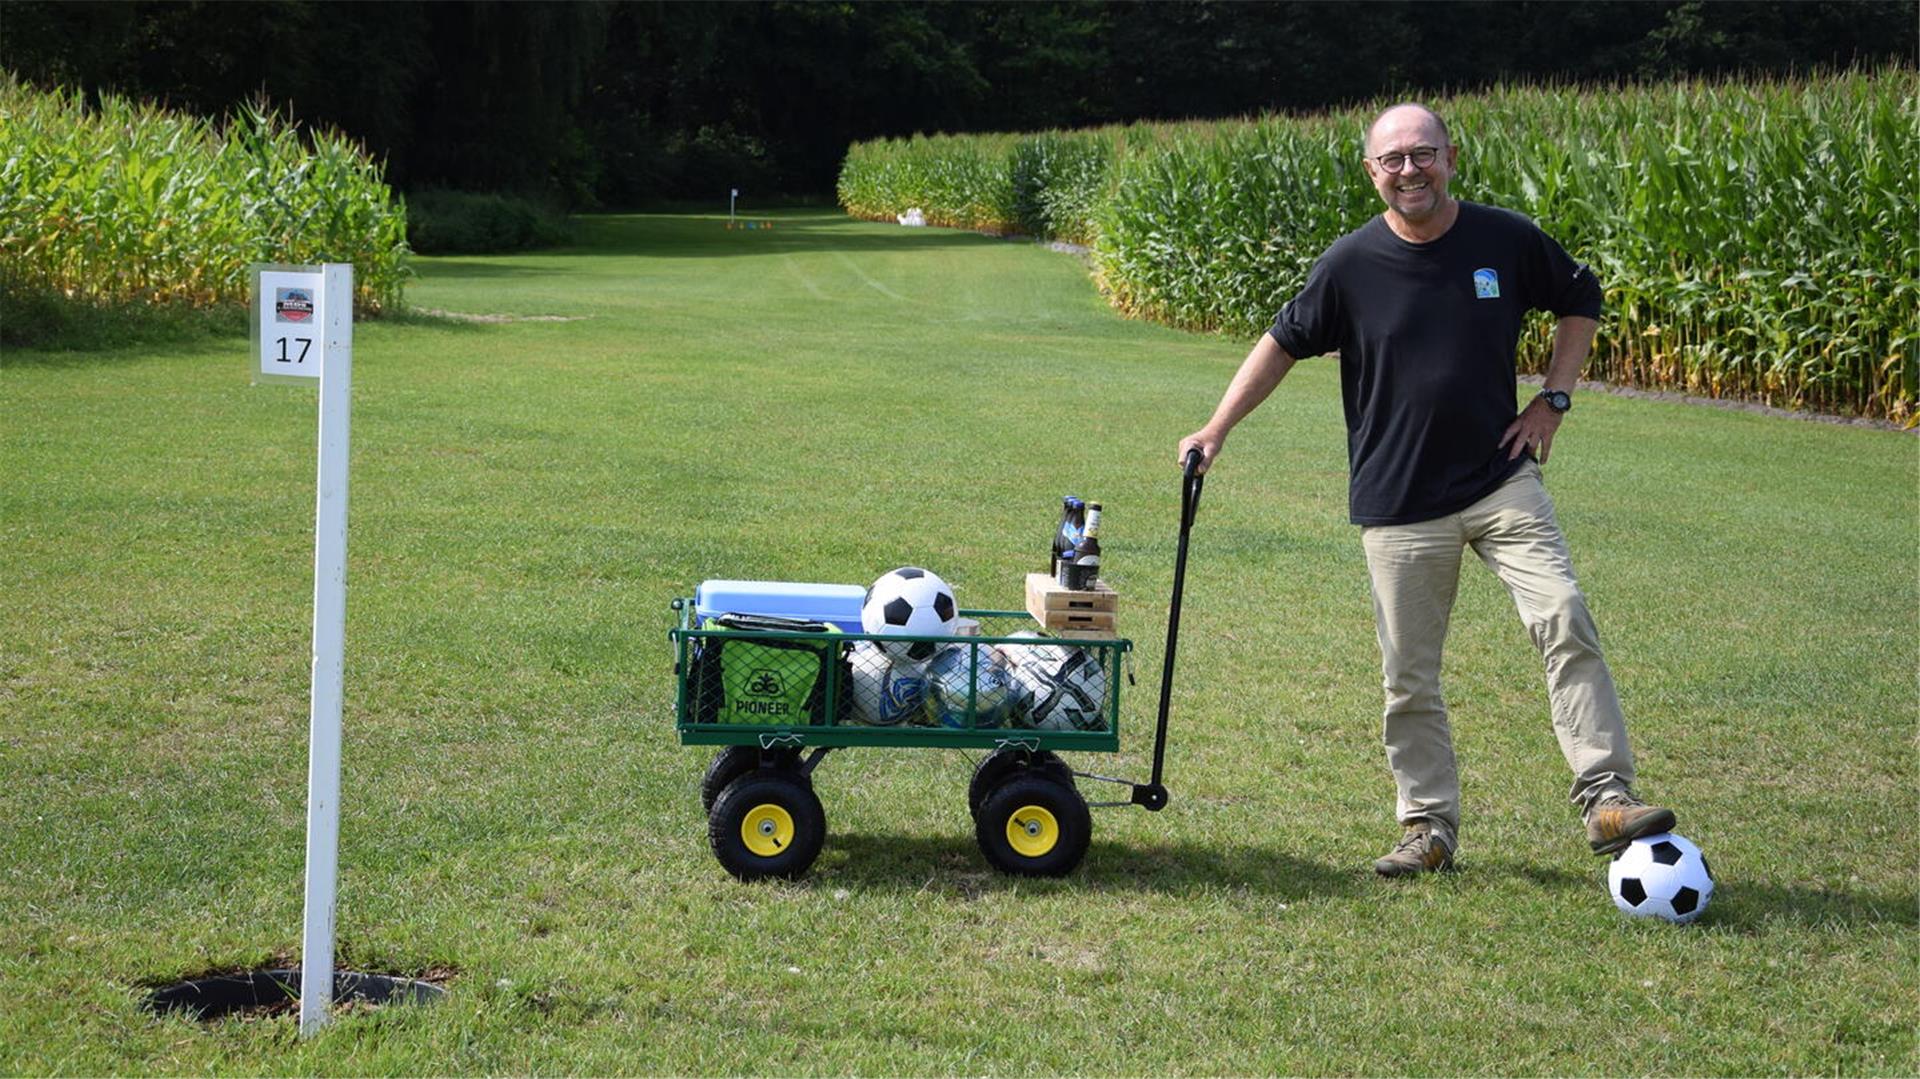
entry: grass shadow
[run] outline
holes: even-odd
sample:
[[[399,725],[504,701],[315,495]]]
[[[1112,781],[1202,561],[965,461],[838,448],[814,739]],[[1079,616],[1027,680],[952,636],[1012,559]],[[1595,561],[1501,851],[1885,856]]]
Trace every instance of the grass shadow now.
[[[410,262],[415,280],[528,278],[572,274],[577,271],[561,266],[545,265],[530,265],[521,259],[530,254],[557,256],[568,256],[597,253],[575,247],[565,247],[533,252],[517,252],[495,256],[419,256]]]
[[[925,228],[892,230],[864,228],[868,224],[836,212],[786,212],[754,218],[773,222],[773,228],[745,228],[745,217],[730,230],[725,216],[597,215],[576,216],[575,240],[565,246],[487,256],[416,256],[410,263],[417,280],[481,280],[586,273],[589,269],[554,265],[554,259],[583,260],[636,257],[709,259],[776,254],[872,252],[899,252],[1020,242],[966,230]]]
[[[9,289],[0,303],[0,348],[4,348],[6,366],[76,367],[118,355],[136,355],[162,351],[206,350],[208,346],[247,338],[249,314],[244,307],[224,306],[208,309],[133,303],[94,304],[26,290]]]
[[[229,356],[236,368],[244,370],[248,361],[248,329],[244,315],[221,312],[168,312],[156,318],[119,313],[81,327],[56,331],[53,337],[28,344],[7,343],[0,361],[2,368],[74,369],[114,363],[134,364],[163,358]],[[387,326],[427,328],[458,334],[483,334],[496,327],[489,321],[402,307],[375,316],[355,318],[356,328]]]
[[[1354,895],[1379,885],[1364,863],[1319,863],[1270,846],[1102,841],[1097,829],[1086,860],[1069,876],[1056,880],[1013,877],[991,869],[970,836],[910,837],[871,832],[832,834],[811,878],[817,883],[880,892],[930,892],[968,899],[1036,888],[1108,893],[1147,892],[1178,896],[1236,891],[1287,902]],[[1920,928],[1920,912],[1911,896],[1733,879],[1720,879],[1711,905],[1699,925],[1753,936],[1783,925],[1794,928]],[[1530,863],[1479,858],[1461,864],[1459,876],[1524,878],[1545,891],[1588,894],[1596,889],[1596,875]]]
[[[755,220],[772,220],[772,229],[727,228],[725,215],[679,216],[618,215],[577,217],[576,246],[565,249],[567,254],[709,259],[786,253],[863,252],[897,252],[1021,242],[961,229],[895,227],[893,231],[865,227],[876,223],[859,221],[838,211],[782,212],[755,216]]]
[[[1367,879],[1350,865],[1328,865],[1303,859],[1274,848],[1250,845],[1226,846],[1173,843],[1140,844],[1101,840],[1097,829],[1087,857],[1073,874],[1057,880],[1014,877],[992,869],[969,836],[908,837],[876,833],[832,834],[814,872],[818,881],[880,892],[949,892],[964,898],[1037,887],[1102,892],[1149,892],[1176,895],[1238,891],[1288,901],[1355,893]]]
[[[1857,928],[1882,927],[1911,930],[1920,927],[1920,909],[1913,894],[1894,894],[1854,890],[1833,890],[1811,885],[1787,884],[1725,876],[1725,863],[1716,862],[1717,877],[1714,894],[1699,924],[1753,935],[1782,924],[1797,928]],[[1525,878],[1548,890],[1590,892],[1605,874],[1578,874],[1564,869],[1517,863],[1475,862],[1478,871],[1504,873]]]

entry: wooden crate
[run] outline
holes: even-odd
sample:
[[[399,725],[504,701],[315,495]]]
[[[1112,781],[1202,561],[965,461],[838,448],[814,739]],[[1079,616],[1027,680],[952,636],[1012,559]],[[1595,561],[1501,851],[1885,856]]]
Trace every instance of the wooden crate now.
[[[1097,579],[1093,590],[1079,591],[1062,588],[1053,577],[1042,573],[1029,573],[1026,578],[1026,609],[1033,618],[1049,631],[1064,635],[1111,637],[1116,636],[1118,594],[1103,581]]]

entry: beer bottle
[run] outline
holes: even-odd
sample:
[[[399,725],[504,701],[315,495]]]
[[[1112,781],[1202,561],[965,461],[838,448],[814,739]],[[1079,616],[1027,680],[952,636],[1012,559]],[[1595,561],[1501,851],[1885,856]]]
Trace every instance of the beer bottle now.
[[[1064,496],[1061,519],[1052,537],[1052,554],[1049,566],[1049,576],[1058,577],[1061,561],[1070,555],[1080,537],[1084,520],[1084,503],[1077,496]]]
[[[1077,590],[1092,590],[1099,576],[1101,560],[1101,549],[1098,537],[1102,508],[1100,503],[1088,503],[1086,520],[1083,532],[1072,554],[1073,564],[1069,586]]]

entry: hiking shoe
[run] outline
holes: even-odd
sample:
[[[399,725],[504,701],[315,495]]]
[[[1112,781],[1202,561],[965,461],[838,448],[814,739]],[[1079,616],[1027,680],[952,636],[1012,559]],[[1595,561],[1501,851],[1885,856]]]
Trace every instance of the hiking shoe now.
[[[1675,814],[1669,809],[1650,806],[1626,791],[1616,791],[1600,798],[1586,813],[1586,829],[1592,851],[1598,855],[1609,854],[1625,848],[1632,840],[1673,830],[1676,823]]]
[[[1409,825],[1391,853],[1374,862],[1375,871],[1383,877],[1397,877],[1452,868],[1452,843],[1428,821],[1421,820]]]

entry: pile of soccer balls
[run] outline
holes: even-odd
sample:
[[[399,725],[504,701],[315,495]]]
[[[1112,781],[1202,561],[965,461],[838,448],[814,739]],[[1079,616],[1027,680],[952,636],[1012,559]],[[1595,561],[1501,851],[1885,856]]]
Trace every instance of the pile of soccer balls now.
[[[1107,721],[1108,674],[1100,662],[1099,650],[1049,643],[1037,633],[1022,632],[1013,636],[1035,639],[1036,643],[977,644],[906,639],[855,642],[850,653],[854,719],[870,725],[936,725],[959,728],[969,726],[969,698],[973,728],[1008,727],[1053,730],[1105,730]],[[953,637],[958,629],[957,608],[951,588],[939,576],[918,567],[902,567],[880,577],[869,590],[861,610],[864,633],[905,638]]]

